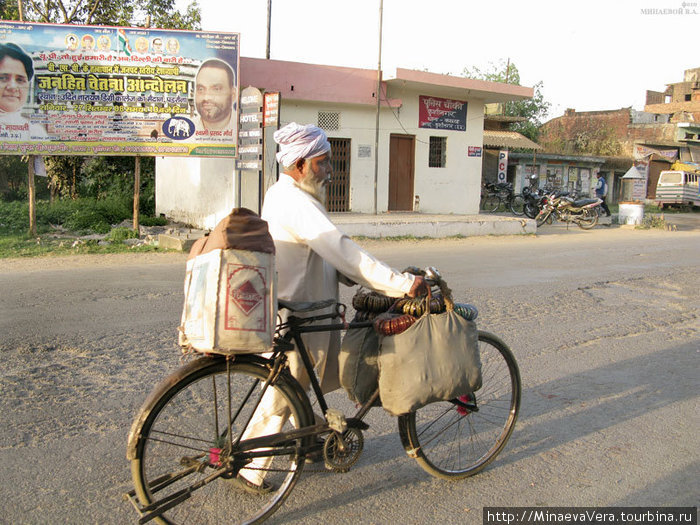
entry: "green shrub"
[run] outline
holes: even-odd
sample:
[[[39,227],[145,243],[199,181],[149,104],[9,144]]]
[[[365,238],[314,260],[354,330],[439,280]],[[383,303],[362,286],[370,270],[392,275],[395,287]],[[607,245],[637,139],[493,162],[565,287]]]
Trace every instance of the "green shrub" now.
[[[89,208],[75,210],[62,225],[68,230],[82,233],[90,231],[98,233],[107,233],[111,228],[110,224],[99,211]]]
[[[668,226],[663,214],[659,215],[649,214],[643,217],[641,224],[636,226],[636,229],[667,229],[667,225]]]
[[[139,218],[139,223],[144,226],[164,226],[168,224],[168,219],[164,217],[152,217],[147,216]]]
[[[138,233],[134,230],[129,228],[122,227],[114,228],[110,231],[105,239],[111,242],[122,242],[127,239],[137,238],[139,237]]]
[[[49,231],[52,226],[61,226],[67,230],[83,233],[87,232],[106,233],[110,231],[111,225],[120,223],[125,220],[131,219],[133,215],[132,202],[129,198],[110,197],[105,199],[84,198],[78,199],[65,199],[57,200],[52,203],[42,200],[36,201],[36,212],[37,228],[39,232]],[[0,201],[0,230],[8,232],[25,233],[29,227],[29,219],[28,204],[22,201],[6,202]],[[147,226],[163,225],[167,224],[167,219],[160,217],[151,217],[143,215],[140,219],[140,224]]]
[[[0,202],[0,230],[11,232],[22,232],[27,230],[29,226],[29,221],[28,204],[18,201],[13,202]]]
[[[78,201],[67,199],[65,200],[57,200],[52,203],[45,201],[37,201],[37,223],[43,225],[64,225],[79,206]]]

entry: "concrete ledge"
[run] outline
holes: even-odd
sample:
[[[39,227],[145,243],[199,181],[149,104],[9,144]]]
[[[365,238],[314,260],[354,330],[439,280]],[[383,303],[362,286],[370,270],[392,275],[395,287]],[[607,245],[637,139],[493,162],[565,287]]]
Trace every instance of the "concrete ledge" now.
[[[204,236],[204,231],[196,231],[198,232],[182,233],[158,234],[158,246],[161,248],[173,250],[190,252],[189,251],[196,240]]]
[[[442,215],[407,213],[390,213],[374,215],[370,214],[340,213],[333,213],[330,218],[341,230],[352,236],[363,236],[371,238],[412,236],[438,238],[457,236],[506,235],[536,234],[537,228],[534,220],[522,217],[491,215]]]

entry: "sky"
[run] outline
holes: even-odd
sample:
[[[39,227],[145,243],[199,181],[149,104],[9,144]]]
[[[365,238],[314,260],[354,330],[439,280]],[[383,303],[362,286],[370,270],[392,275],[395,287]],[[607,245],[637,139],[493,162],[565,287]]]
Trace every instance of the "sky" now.
[[[461,76],[465,67],[490,70],[492,65],[505,64],[508,59],[518,67],[522,85],[531,87],[541,81],[544,98],[551,103],[549,118],[562,115],[567,108],[583,111],[607,110],[628,107],[643,111],[647,90],[663,91],[667,84],[683,81],[684,70],[700,66],[697,37],[700,26],[700,0],[489,0],[383,0],[381,65],[385,77],[390,77],[397,67]],[[363,68],[376,69],[379,61],[379,0],[272,0],[270,59]],[[241,33],[241,56],[265,59],[268,0],[197,0],[202,8],[202,30]]]

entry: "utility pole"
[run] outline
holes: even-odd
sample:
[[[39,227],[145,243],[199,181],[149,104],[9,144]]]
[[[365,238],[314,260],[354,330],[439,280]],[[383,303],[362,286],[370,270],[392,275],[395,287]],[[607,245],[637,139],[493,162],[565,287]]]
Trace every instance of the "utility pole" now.
[[[133,210],[133,217],[132,226],[137,235],[140,235],[140,191],[141,167],[141,159],[139,155],[135,155],[134,176]],[[149,14],[146,19],[145,27],[149,28],[151,24],[151,15]]]
[[[378,212],[378,159],[379,137],[380,113],[380,98],[382,78],[381,53],[382,51],[382,36],[383,14],[383,0],[380,0],[379,11],[379,45],[378,58],[376,96],[376,115],[375,138],[375,144],[374,153],[375,159],[374,182],[374,199],[373,212],[375,216]]]
[[[272,0],[268,0],[267,17],[267,28],[266,51],[266,59],[270,60],[270,49],[271,27],[271,14]]]
[[[510,60],[508,56],[506,70],[505,83],[508,84],[510,69]],[[507,108],[507,101],[503,103],[502,110],[502,114],[505,116]]]

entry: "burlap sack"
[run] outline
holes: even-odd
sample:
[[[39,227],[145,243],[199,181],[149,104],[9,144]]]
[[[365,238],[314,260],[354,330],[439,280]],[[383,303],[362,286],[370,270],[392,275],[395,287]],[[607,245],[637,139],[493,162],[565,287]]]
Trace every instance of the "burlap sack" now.
[[[466,320],[449,308],[445,313],[424,315],[405,331],[399,335],[381,337],[379,360],[379,379],[380,397],[384,408],[394,416],[414,411],[432,402],[453,399],[481,388],[481,365],[478,348],[478,334],[475,322]]]
[[[220,222],[210,234],[193,245],[187,263],[184,287],[185,299],[181,321],[179,337],[180,344],[203,352],[228,354],[239,353],[256,353],[268,351],[272,344],[276,322],[277,302],[275,290],[275,248],[266,223],[253,212],[244,208],[238,208]]]
[[[348,330],[342,341],[339,357],[340,382],[351,400],[357,403],[363,404],[368,401],[377,388],[379,371],[378,366],[379,342],[379,336],[372,327]]]

